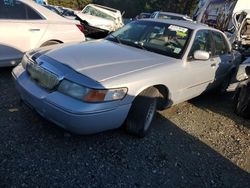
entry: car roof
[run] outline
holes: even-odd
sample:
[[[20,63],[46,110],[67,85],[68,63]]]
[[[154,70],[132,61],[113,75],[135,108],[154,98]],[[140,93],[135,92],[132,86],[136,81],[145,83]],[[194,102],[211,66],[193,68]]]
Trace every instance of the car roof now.
[[[172,16],[170,15],[174,16],[183,17],[189,17],[186,15],[181,14],[170,12],[156,11],[158,12],[154,12],[156,13],[169,15]]]
[[[178,20],[162,19],[143,19],[141,20],[153,22],[157,22],[169,24],[181,26],[194,30],[206,29],[218,31],[218,30],[208,26],[209,25],[207,25],[200,23],[189,21],[182,20]]]

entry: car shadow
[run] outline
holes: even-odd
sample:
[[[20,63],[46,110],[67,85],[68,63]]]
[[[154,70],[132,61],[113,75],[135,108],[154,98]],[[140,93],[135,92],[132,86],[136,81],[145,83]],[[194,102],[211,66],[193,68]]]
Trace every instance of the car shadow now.
[[[233,100],[234,92],[230,92],[223,94],[218,94],[216,93],[211,91],[203,94],[202,95],[191,100],[189,102],[195,106],[205,111],[211,111],[213,112],[221,115],[232,120],[233,121],[237,124],[243,125],[247,128],[250,129],[250,121],[247,119],[245,119],[235,114],[234,111]]]
[[[250,174],[242,169],[220,154],[212,148],[195,137],[183,130],[174,123],[158,113],[149,135],[142,139],[139,139],[127,134],[121,129],[104,132],[95,135],[81,136],[71,134],[56,126],[52,123],[45,120],[25,105],[20,104],[18,95],[13,82],[9,80],[11,76],[4,71],[0,76],[1,86],[0,96],[2,97],[1,101],[0,138],[0,187],[18,186],[20,185],[29,187],[38,186],[45,187],[49,186],[62,187],[70,187],[74,186],[87,187],[205,187],[250,187]],[[194,103],[201,106],[206,102],[200,99],[195,99]]]

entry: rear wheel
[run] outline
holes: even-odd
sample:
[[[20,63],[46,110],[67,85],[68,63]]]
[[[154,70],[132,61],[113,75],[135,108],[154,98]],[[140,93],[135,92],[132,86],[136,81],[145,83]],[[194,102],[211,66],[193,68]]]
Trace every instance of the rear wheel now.
[[[135,135],[136,136],[140,137],[144,137],[148,131],[152,122],[154,118],[157,106],[157,99],[159,96],[159,92],[156,88],[152,87],[145,90],[138,95],[133,102],[129,113],[126,122],[125,129],[130,133]]]
[[[250,118],[250,88],[246,87],[248,86],[244,86],[242,87],[237,89],[234,98],[234,110],[236,114],[242,117],[246,118]]]

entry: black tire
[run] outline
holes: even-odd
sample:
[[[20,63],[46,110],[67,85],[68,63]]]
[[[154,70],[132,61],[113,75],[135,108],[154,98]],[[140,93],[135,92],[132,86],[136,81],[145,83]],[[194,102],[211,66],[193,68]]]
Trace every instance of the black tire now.
[[[250,118],[250,90],[249,86],[243,86],[239,88],[236,91],[234,98],[234,110],[236,114],[244,118]]]
[[[145,136],[149,129],[152,122],[154,118],[157,106],[157,99],[159,96],[159,92],[156,88],[152,87],[145,90],[138,95],[133,102],[126,121],[125,128],[127,132],[141,138]]]
[[[48,41],[44,43],[40,46],[43,47],[52,45],[56,45],[61,43],[57,41]]]

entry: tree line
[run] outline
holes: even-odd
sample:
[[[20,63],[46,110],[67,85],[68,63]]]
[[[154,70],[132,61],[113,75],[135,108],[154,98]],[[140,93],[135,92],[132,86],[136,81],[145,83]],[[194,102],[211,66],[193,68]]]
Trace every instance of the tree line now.
[[[86,5],[90,3],[94,3],[118,9],[122,12],[126,12],[125,13],[124,17],[131,18],[129,17],[134,17],[138,14],[142,12],[149,12],[151,13],[155,11],[166,11],[179,13],[183,14],[192,15],[193,12],[196,7],[199,0],[132,0],[80,0],[48,0],[49,4],[58,5],[80,10]]]

